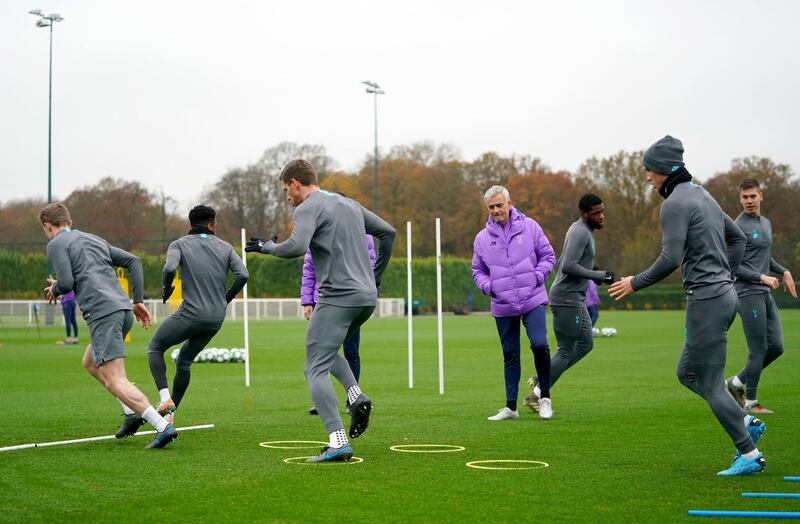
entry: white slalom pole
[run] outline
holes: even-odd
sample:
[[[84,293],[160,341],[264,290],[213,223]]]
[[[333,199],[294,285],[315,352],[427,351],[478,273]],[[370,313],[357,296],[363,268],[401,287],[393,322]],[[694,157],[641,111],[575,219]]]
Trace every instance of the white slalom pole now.
[[[437,296],[437,317],[438,339],[439,384],[439,389],[440,395],[444,395],[443,353],[443,339],[442,316],[442,291],[441,268],[441,223],[440,218],[436,218],[436,274]]]
[[[40,443],[34,443],[4,447],[0,447],[0,452],[12,451],[25,449],[49,447],[99,441],[117,439],[114,435],[93,437],[59,441]],[[215,428],[214,424],[200,425],[176,428],[178,432],[184,431],[204,429]],[[138,432],[134,436],[152,435],[158,433],[154,430],[150,431]]]
[[[245,374],[245,385],[249,387],[250,385],[250,360],[249,337],[249,326],[248,303],[248,288],[246,283],[243,288],[243,308],[244,326]],[[242,259],[246,268],[247,265],[247,260],[245,248],[246,242],[246,232],[244,227],[241,230],[242,254]]]
[[[411,228],[411,222],[407,220],[406,234],[407,232],[407,308],[408,326],[407,330],[408,336],[408,371],[409,389],[413,389],[413,324],[412,320],[413,308],[412,279],[412,251]]]

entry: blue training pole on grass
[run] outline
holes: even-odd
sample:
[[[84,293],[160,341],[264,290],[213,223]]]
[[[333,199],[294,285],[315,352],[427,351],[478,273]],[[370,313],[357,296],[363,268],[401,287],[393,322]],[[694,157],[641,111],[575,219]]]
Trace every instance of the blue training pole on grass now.
[[[688,510],[688,516],[711,517],[753,518],[764,518],[787,519],[800,519],[800,512],[780,512],[758,511],[718,511],[696,510]]]
[[[754,498],[777,498],[796,499],[800,499],[800,493],[769,493],[747,492],[743,492],[741,497]]]
[[[800,477],[796,477],[786,476],[785,478],[784,476],[784,481],[800,481]]]

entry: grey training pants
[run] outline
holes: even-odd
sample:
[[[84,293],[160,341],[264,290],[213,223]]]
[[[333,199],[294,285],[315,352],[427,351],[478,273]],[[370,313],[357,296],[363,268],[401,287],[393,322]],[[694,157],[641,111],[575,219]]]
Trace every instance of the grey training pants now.
[[[772,294],[767,292],[745,296],[739,298],[739,311],[748,347],[748,356],[745,366],[738,374],[739,379],[746,385],[746,399],[751,400],[757,400],[757,390],[762,370],[784,353],[781,321]]]
[[[195,357],[201,352],[220,329],[222,322],[210,322],[194,325],[174,314],[167,317],[158,328],[148,345],[148,358],[150,370],[158,389],[163,389],[168,387],[164,354],[171,346],[184,342],[180,350],[176,364],[176,369],[171,397],[177,409],[188,387],[190,381],[191,367]]]
[[[376,306],[341,307],[319,302],[315,308],[308,325],[305,373],[313,403],[329,434],[344,427],[338,411],[338,400],[328,374],[333,374],[336,379],[347,389],[357,384],[347,360],[338,352],[344,341],[372,315]]]
[[[562,373],[574,365],[589,353],[593,348],[593,339],[591,318],[586,306],[577,307],[565,306],[551,306],[553,321],[553,328],[556,336],[558,348],[551,360],[550,387],[554,386]]]
[[[688,300],[686,308],[685,329],[686,337],[677,367],[677,377],[682,384],[703,398],[708,404],[716,418],[730,437],[738,451],[744,454],[756,449],[744,423],[744,411],[725,390],[724,379],[727,345],[727,331],[735,318],[737,306],[736,292],[732,288],[721,296],[703,300]]]

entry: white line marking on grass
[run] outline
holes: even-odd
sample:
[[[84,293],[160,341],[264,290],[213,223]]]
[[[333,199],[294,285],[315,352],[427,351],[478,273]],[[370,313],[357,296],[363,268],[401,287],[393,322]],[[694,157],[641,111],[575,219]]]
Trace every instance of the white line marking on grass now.
[[[278,441],[268,441],[259,443],[259,446],[266,448],[279,449],[298,449],[317,448],[321,445],[327,445],[329,442],[318,441],[296,440],[280,440]],[[286,446],[282,444],[304,444],[299,446]]]
[[[457,445],[437,444],[407,444],[403,445],[394,445],[389,448],[391,451],[410,453],[443,453],[464,451],[465,447]]]
[[[33,443],[13,446],[9,446],[0,448],[0,452],[11,451],[26,449],[48,447],[73,444],[107,440],[119,440],[113,435],[102,436],[51,442],[39,443]],[[179,428],[175,429],[180,432],[185,431],[215,428],[214,424],[199,425]],[[157,433],[154,429],[150,431],[138,432],[133,436],[153,435]]]
[[[474,461],[466,463],[466,466],[477,469],[490,470],[520,470],[539,469],[549,467],[549,464],[540,461],[530,460],[511,460],[502,459],[498,460],[486,460]],[[526,464],[526,466],[518,467],[504,467],[486,466],[482,464],[493,464],[491,463],[511,464],[515,463],[520,464]]]

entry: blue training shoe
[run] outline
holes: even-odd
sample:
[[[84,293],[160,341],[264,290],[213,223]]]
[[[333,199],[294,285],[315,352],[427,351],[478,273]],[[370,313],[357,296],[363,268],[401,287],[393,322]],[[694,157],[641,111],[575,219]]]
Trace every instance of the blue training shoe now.
[[[172,424],[168,424],[162,432],[158,432],[156,436],[152,442],[144,447],[147,449],[163,448],[178,437],[178,433]]]
[[[310,463],[323,462],[349,462],[353,456],[353,451],[349,443],[348,443],[339,448],[331,448],[329,445],[324,447],[319,455],[307,459],[306,462]]]
[[[730,468],[717,473],[718,476],[737,476],[752,475],[763,471],[765,467],[765,461],[762,454],[760,452],[757,457],[753,459],[748,459],[741,455],[737,456]]]
[[[766,428],[766,424],[759,419],[752,416],[751,414],[747,416],[746,428],[755,446],[759,440],[764,432]]]

